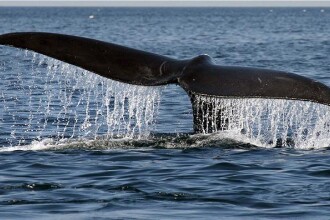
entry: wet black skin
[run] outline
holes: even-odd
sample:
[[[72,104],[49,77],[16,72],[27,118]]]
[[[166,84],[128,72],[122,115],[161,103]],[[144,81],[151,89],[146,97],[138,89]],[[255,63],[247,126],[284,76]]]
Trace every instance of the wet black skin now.
[[[205,55],[201,55],[191,60],[179,80],[179,84],[187,91],[191,91],[194,93],[220,97],[239,97],[250,98],[254,97],[268,98],[289,99],[306,100],[328,105],[330,104],[330,89],[326,85],[311,79],[291,73],[287,72],[245,67],[221,66],[214,64],[209,56]]]
[[[194,128],[196,132],[201,132],[204,126],[196,116],[196,112],[201,111],[196,108],[194,100],[196,95],[204,95],[218,97],[286,99],[302,100],[314,102],[327,105],[330,105],[330,88],[323,84],[314,80],[298,75],[286,72],[256,68],[225,66],[216,65],[208,55],[201,55],[189,60],[179,60],[106,42],[81,37],[50,33],[30,32],[23,33],[13,33],[0,35],[0,44],[34,51],[80,67],[97,74],[111,79],[131,84],[149,86],[153,86],[169,84],[178,84],[189,94],[193,104],[194,120]]]

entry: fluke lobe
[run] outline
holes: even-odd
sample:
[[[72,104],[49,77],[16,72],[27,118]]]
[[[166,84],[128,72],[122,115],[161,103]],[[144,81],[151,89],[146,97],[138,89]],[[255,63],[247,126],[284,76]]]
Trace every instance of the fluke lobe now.
[[[77,66],[105,77],[122,82],[138,85],[151,86],[170,84],[178,84],[187,92],[191,99],[193,108],[194,120],[194,130],[197,132],[213,132],[203,120],[205,116],[201,116],[204,106],[197,105],[195,97],[199,95],[219,97],[220,98],[261,98],[302,100],[314,102],[327,105],[330,105],[330,88],[321,83],[302,76],[287,72],[264,69],[241,67],[215,65],[211,58],[207,55],[202,55],[186,60],[179,60],[102,41],[80,37],[51,33],[29,32],[23,32],[21,33],[12,33],[0,35],[0,44],[34,51]],[[220,112],[209,111],[208,114],[219,114],[216,118],[220,119]]]

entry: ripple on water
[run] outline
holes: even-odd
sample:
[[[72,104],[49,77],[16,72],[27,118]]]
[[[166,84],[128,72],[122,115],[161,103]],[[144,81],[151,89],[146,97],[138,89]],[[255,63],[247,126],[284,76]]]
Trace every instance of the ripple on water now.
[[[239,219],[325,219],[330,216],[329,151],[329,126],[324,122],[329,119],[329,110],[312,104],[276,101],[270,103],[260,100],[225,100],[240,109],[226,113],[248,114],[247,120],[233,120],[237,130],[205,135],[180,134],[180,132],[191,132],[193,127],[190,101],[184,90],[175,86],[143,93],[144,89],[129,88],[133,104],[126,103],[124,91],[107,81],[81,70],[53,60],[35,56],[10,48],[0,47],[0,195],[0,207],[1,219],[74,219]],[[278,8],[271,13],[265,8],[151,8],[7,8],[1,11],[1,33],[26,29],[52,32],[57,31],[109,41],[181,59],[186,59],[201,53],[209,53],[218,64],[246,66],[256,66],[300,73],[329,85],[329,12],[311,8],[304,14],[301,9]],[[105,107],[124,106],[139,110],[141,106],[151,110],[146,113],[130,111],[151,127],[134,124],[129,125],[129,117],[125,117],[121,108],[107,112]],[[161,102],[155,130],[152,120],[157,118],[143,118],[155,109],[142,100],[149,95],[157,108],[160,93]],[[269,123],[260,128],[258,108],[253,108],[254,103],[261,110],[268,111]],[[292,136],[285,126],[278,126],[282,118],[299,131]],[[306,132],[303,128],[318,114],[316,126]],[[107,88],[116,89],[118,96],[113,96]],[[295,118],[302,119],[298,124],[290,124]],[[289,107],[285,112],[278,111],[282,106]],[[122,102],[115,106],[115,97]],[[111,136],[112,132],[125,135]],[[311,109],[314,114],[309,114],[306,110]],[[96,19],[88,19],[93,14]],[[144,135],[129,136],[134,133]]]

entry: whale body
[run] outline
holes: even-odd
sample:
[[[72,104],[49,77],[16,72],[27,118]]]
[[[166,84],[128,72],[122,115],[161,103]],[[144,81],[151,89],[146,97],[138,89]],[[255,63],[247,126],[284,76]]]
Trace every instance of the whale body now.
[[[204,129],[207,125],[202,122],[204,117],[199,114],[205,106],[196,104],[196,96],[207,96],[221,98],[257,98],[298,100],[309,101],[326,105],[330,105],[330,88],[323,84],[314,80],[292,73],[267,69],[244,67],[216,65],[208,55],[200,55],[191,59],[180,60],[152,53],[126,47],[119,45],[88,38],[53,33],[31,32],[21,32],[0,35],[0,44],[30,50],[68,63],[82,68],[107,78],[130,84],[148,86],[156,86],[170,84],[178,84],[185,90],[190,97],[192,104],[194,120],[194,128],[195,132],[213,132],[213,129]],[[221,112],[211,112],[207,114],[219,114],[211,117],[220,119]]]

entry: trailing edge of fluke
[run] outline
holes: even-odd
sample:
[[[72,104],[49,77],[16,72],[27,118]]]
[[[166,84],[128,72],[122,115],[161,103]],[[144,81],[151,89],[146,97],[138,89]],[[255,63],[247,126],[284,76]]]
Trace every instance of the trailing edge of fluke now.
[[[262,98],[285,99],[302,100],[314,102],[327,105],[330,105],[330,88],[319,82],[302,76],[287,72],[264,69],[215,65],[212,60],[208,55],[201,55],[191,59],[183,60],[179,60],[102,41],[80,37],[53,33],[29,32],[23,32],[19,33],[12,33],[0,35],[0,44],[34,51],[77,66],[107,78],[131,84],[149,86],[153,86],[169,84],[178,84],[188,93],[191,98],[194,107],[194,99],[195,95],[203,95],[219,97],[242,98]],[[199,109],[194,109],[194,123],[195,131],[204,131],[203,126],[199,124],[199,120],[196,115]]]

